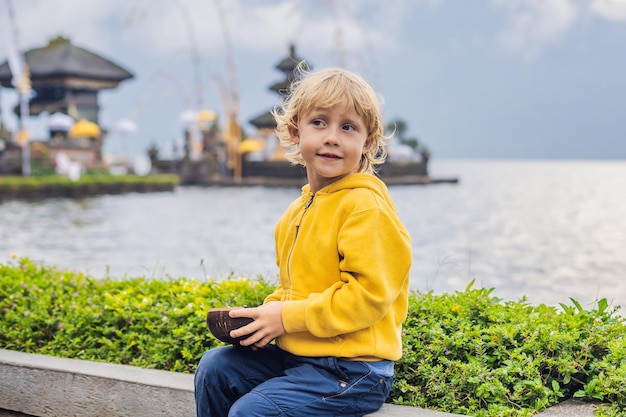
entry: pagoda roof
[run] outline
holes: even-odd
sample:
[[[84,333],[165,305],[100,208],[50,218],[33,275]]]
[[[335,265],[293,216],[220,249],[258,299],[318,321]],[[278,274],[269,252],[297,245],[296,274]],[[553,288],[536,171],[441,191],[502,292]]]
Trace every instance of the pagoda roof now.
[[[70,87],[90,89],[114,88],[122,81],[135,77],[132,73],[111,61],[86,49],[73,45],[68,38],[58,37],[49,42],[47,46],[30,50],[24,53],[33,85],[42,84],[47,80]],[[7,61],[0,65],[0,84],[5,87],[12,87],[12,75]]]
[[[276,82],[269,86],[269,89],[284,97],[289,93],[290,85],[300,76],[295,70],[302,61],[305,69],[309,69],[310,65],[307,61],[297,56],[295,50],[295,46],[292,42],[289,46],[288,56],[279,62],[275,67],[283,72],[285,76],[284,80]],[[270,110],[264,113],[248,121],[258,129],[266,128],[269,129],[276,129],[276,123]]]
[[[264,113],[250,120],[249,119],[249,123],[256,127],[258,129],[266,128],[269,129],[276,129],[276,123],[274,117],[269,110]]]
[[[298,57],[295,51],[295,45],[290,43],[289,47],[288,56],[280,61],[275,68],[281,71],[285,74],[285,79],[275,83],[270,86],[269,89],[283,96],[287,94],[290,86],[294,80],[299,76],[295,71],[299,64],[303,62],[304,69],[310,69],[310,64],[305,59]]]
[[[288,79],[284,81],[280,81],[273,84],[269,87],[270,90],[275,92],[281,95],[286,95],[288,92],[291,83]]]
[[[295,45],[290,43],[289,47],[288,56],[283,59],[277,64],[275,68],[284,72],[288,73],[294,70],[300,62],[305,59],[298,57],[295,51]]]

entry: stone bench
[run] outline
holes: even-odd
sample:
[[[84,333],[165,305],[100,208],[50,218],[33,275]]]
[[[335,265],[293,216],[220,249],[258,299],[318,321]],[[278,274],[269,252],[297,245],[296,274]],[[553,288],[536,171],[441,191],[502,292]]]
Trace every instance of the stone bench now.
[[[193,375],[141,368],[137,367],[55,357],[0,349],[0,417],[72,417],[148,417],[195,417],[195,406],[193,387]],[[593,406],[576,400],[569,400],[536,415],[539,417],[593,417]],[[378,412],[369,415],[375,417],[450,417],[459,415],[439,412],[412,407],[385,404]]]
[[[193,375],[121,365],[63,358],[0,349],[0,415],[16,415],[14,412],[40,417],[67,417],[71,416],[118,417],[162,416],[167,417],[194,417],[195,413]],[[370,416],[378,417],[442,417],[455,415],[410,407],[385,404],[382,409]]]

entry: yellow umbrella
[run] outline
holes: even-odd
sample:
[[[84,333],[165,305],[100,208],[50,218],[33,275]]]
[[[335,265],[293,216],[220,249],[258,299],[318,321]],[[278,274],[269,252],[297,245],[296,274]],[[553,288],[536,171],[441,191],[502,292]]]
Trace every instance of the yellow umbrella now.
[[[243,141],[238,144],[238,149],[240,153],[244,153],[255,152],[263,150],[265,146],[265,142],[263,139],[255,138],[250,138]]]
[[[23,145],[27,144],[30,140],[31,136],[27,130],[24,129],[20,129],[16,134],[14,139],[18,144],[23,146]]]
[[[82,119],[77,122],[74,125],[70,130],[69,135],[70,138],[89,137],[97,137],[101,135],[101,131],[97,124],[93,122],[83,119]]]
[[[210,110],[202,110],[198,113],[197,118],[198,122],[202,123],[203,122],[211,122],[215,121],[217,117],[216,113]]]

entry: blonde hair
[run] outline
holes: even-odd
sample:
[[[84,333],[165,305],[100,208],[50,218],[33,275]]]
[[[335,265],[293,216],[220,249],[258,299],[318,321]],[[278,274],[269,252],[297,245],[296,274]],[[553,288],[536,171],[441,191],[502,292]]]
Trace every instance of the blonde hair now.
[[[376,165],[382,164],[388,155],[384,143],[391,138],[384,135],[384,127],[381,116],[382,106],[382,101],[371,86],[359,75],[340,68],[330,68],[309,72],[305,63],[301,62],[296,70],[299,77],[290,85],[287,97],[272,112],[276,122],[276,133],[280,143],[285,149],[285,157],[294,164],[306,165],[300,153],[299,148],[293,141],[289,132],[289,127],[296,129],[300,118],[317,108],[326,109],[341,104],[353,109],[362,117],[367,129],[366,145],[368,149],[361,157],[358,172],[363,173],[376,173]]]

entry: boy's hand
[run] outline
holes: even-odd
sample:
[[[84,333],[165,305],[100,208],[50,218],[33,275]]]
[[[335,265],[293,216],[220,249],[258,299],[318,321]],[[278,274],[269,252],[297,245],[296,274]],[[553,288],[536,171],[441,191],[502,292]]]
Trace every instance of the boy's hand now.
[[[231,337],[237,337],[249,335],[246,339],[240,341],[241,346],[250,346],[254,349],[264,347],[274,339],[279,336],[286,333],[282,321],[282,312],[283,302],[275,301],[260,306],[255,308],[244,308],[232,310],[229,315],[234,318],[241,317],[249,317],[255,319],[252,323],[230,332]]]

